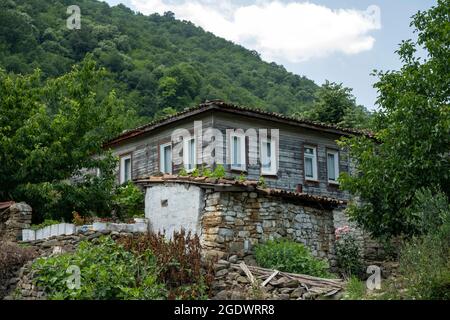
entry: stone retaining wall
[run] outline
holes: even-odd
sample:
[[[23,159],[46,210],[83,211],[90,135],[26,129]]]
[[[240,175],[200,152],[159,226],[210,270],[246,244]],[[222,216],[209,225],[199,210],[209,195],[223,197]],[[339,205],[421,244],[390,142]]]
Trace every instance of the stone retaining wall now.
[[[114,239],[124,236],[131,236],[132,233],[124,231],[121,232],[105,230],[99,231],[89,230],[85,232],[72,235],[65,235],[55,236],[48,239],[43,239],[34,241],[26,242],[26,245],[33,247],[38,251],[40,257],[49,256],[66,252],[73,252],[81,241],[94,241],[98,238],[105,235],[109,235]],[[46,299],[45,293],[43,289],[35,286],[33,283],[34,273],[31,267],[32,261],[30,261],[17,271],[17,274],[9,280],[9,286],[10,290],[8,295],[3,299],[8,300],[14,299],[19,300],[35,300]]]
[[[205,191],[204,199],[205,203],[201,216],[202,233],[201,234],[202,244],[208,255],[214,255],[220,257],[236,254],[241,257],[251,254],[255,245],[270,239],[287,238],[304,244],[309,247],[314,255],[320,258],[326,258],[332,266],[335,264],[333,215],[331,209],[327,209],[309,206],[298,202],[288,201],[279,197],[266,196],[255,192],[233,192],[215,191],[211,189]]]
[[[28,205],[24,203],[14,203],[8,208],[0,211],[0,241],[5,241],[16,242],[22,240],[22,229],[29,228],[31,222],[32,208]]]

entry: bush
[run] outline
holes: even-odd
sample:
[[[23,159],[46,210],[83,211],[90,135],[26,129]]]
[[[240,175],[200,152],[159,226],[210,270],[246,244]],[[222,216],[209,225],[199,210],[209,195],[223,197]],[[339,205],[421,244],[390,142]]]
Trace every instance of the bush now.
[[[10,278],[14,277],[14,273],[28,261],[31,260],[37,256],[37,252],[32,248],[20,246],[16,243],[4,242],[0,242],[0,300],[6,292],[2,291],[7,289],[7,284]],[[5,287],[2,286],[5,284]]]
[[[131,182],[118,186],[116,189],[112,199],[115,212],[121,219],[141,216],[144,214],[144,195],[142,191],[134,184]]]
[[[47,258],[41,258],[35,261],[32,268],[36,271],[35,284],[43,288],[50,299],[94,299],[98,300],[115,299],[162,299],[166,297],[166,291],[163,284],[157,282],[157,269],[155,257],[147,250],[138,257],[117,244],[109,237],[103,237],[95,244],[91,242],[81,242],[75,253],[68,253]],[[69,289],[66,282],[70,274],[65,272],[71,265],[80,267],[81,283],[80,288]]]
[[[358,300],[365,299],[366,297],[366,284],[358,278],[354,276],[350,276],[347,282],[346,288],[343,299],[348,300]]]
[[[56,220],[49,219],[45,219],[44,222],[43,222],[39,224],[31,225],[30,229],[34,230],[38,230],[42,228],[56,224],[59,224],[60,222]]]
[[[415,220],[415,224],[423,234],[412,238],[400,249],[398,276],[395,287],[405,289],[397,294],[399,298],[410,299],[418,299],[435,300],[450,299],[450,209],[448,201],[444,193],[422,189],[417,191],[411,207]]]
[[[304,274],[321,277],[326,277],[330,276],[329,272],[327,271],[329,267],[327,262],[315,258],[306,247],[302,244],[282,239],[284,240],[270,240],[263,244],[257,245],[255,249],[255,257],[257,262],[261,267],[275,269],[287,272]]]
[[[118,242],[135,254],[139,255],[146,251],[150,250],[154,255],[159,269],[158,280],[166,285],[169,291],[168,299],[206,299],[208,295],[208,290],[214,278],[212,264],[202,263],[201,258],[201,247],[198,235],[191,236],[190,231],[187,235],[183,229],[181,232],[175,232],[170,240],[167,240],[163,233],[153,234],[144,234],[120,238]]]
[[[363,272],[363,266],[361,254],[355,238],[354,236],[349,233],[350,230],[348,226],[344,226],[346,227],[336,229],[336,240],[335,244],[337,263],[340,272],[343,276],[347,277],[354,276],[358,277],[362,276]]]

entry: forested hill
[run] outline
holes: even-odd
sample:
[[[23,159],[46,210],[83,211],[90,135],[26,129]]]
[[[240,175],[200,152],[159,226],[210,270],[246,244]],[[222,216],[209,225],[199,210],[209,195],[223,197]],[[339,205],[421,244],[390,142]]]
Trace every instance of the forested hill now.
[[[300,111],[311,105],[318,87],[313,81],[286,71],[283,66],[262,61],[257,52],[251,51],[216,36],[186,21],[176,20],[171,12],[161,15],[155,14],[148,16],[137,13],[122,5],[111,7],[105,3],[93,0],[2,0],[0,6],[0,67],[14,73],[28,73],[39,67],[45,77],[53,77],[69,71],[71,66],[81,61],[90,51],[97,61],[110,72],[109,80],[105,85],[105,90],[115,88],[119,96],[125,99],[128,106],[136,109],[140,115],[150,117],[182,109],[206,99],[220,99],[288,114]],[[74,4],[81,8],[81,30],[71,30],[66,27],[67,7]]]

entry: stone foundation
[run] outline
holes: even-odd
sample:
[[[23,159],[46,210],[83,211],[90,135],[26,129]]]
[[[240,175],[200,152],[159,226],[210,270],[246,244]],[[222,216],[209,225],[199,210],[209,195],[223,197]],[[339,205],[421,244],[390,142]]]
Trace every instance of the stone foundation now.
[[[333,215],[331,210],[309,206],[304,204],[276,197],[263,195],[256,192],[229,192],[206,190],[204,199],[205,205],[201,215],[202,234],[201,234],[202,244],[208,255],[214,255],[220,258],[235,254],[241,257],[251,254],[254,246],[270,239],[287,238],[305,244],[315,256],[327,259],[332,266],[335,262],[334,247],[334,234]]]
[[[25,203],[15,203],[7,208],[0,211],[0,241],[16,242],[22,240],[22,229],[30,228],[29,227],[31,223],[32,209],[30,206]]]

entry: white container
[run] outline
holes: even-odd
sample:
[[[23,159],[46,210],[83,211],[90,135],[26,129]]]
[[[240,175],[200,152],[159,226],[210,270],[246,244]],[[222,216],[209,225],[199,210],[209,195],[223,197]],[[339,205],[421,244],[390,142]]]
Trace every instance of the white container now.
[[[65,227],[65,234],[67,235],[71,235],[75,233],[76,232],[76,228],[74,224],[67,224],[66,222]]]
[[[50,238],[51,234],[51,226],[46,226],[48,227],[45,227],[41,229],[42,231],[42,238],[45,239]]]
[[[35,239],[38,240],[43,239],[43,229],[39,229],[35,231]]]
[[[98,231],[108,230],[107,229],[107,223],[101,222],[94,222],[93,225],[93,230]]]
[[[32,241],[36,240],[36,234],[34,230],[30,229],[23,229],[22,232],[22,241]]]
[[[50,233],[50,237],[57,236],[59,235],[59,224],[55,224],[50,226],[49,225]]]

